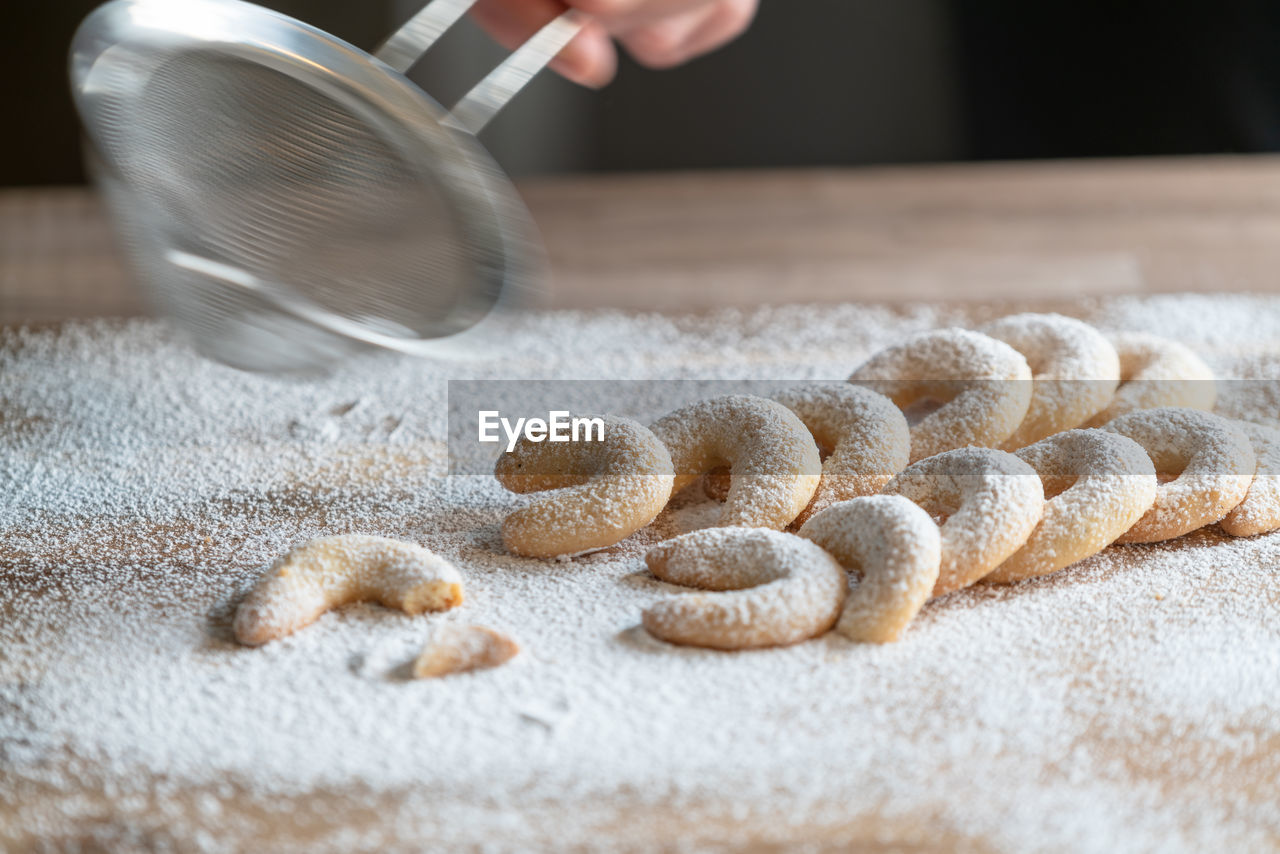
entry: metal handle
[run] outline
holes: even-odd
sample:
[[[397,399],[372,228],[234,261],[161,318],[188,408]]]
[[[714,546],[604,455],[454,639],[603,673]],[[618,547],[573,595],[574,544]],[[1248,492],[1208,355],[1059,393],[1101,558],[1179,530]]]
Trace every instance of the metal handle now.
[[[405,73],[418,61],[440,36],[455,24],[475,4],[476,0],[433,0],[412,17],[374,52],[375,56],[401,73]]]
[[[476,85],[454,105],[451,111],[451,123],[473,134],[478,134],[498,112],[581,31],[588,21],[587,17],[574,10],[568,10],[540,30]]]
[[[588,19],[576,10],[568,10],[540,30],[510,55],[457,102],[451,111],[450,124],[476,135],[498,112],[582,30]],[[438,39],[467,13],[477,0],[432,0],[383,43],[373,54],[400,73],[406,73]]]

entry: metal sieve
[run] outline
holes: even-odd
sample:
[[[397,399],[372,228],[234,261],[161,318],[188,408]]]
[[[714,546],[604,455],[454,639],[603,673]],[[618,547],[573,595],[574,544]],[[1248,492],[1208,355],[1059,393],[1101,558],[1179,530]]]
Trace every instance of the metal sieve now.
[[[304,372],[331,367],[352,353],[377,346],[419,355],[464,355],[485,344],[484,321],[537,280],[543,254],[527,211],[505,175],[474,136],[580,29],[585,20],[569,11],[541,29],[447,111],[403,75],[476,0],[433,0],[371,55],[309,25],[241,0],[112,0],[88,15],[75,36],[70,57],[73,94],[87,134],[90,164],[139,279],[156,305],[190,334],[201,352],[235,366],[254,370]]]

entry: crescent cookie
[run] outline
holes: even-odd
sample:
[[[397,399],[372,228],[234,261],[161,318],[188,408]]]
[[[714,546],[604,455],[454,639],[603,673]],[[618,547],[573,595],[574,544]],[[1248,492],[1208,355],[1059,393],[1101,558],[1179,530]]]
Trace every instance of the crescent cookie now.
[[[910,427],[912,463],[948,450],[969,446],[997,447],[1013,434],[1028,411],[1032,393],[1031,372],[1026,359],[1008,344],[975,332],[955,328],[919,333],[874,355],[854,372],[849,380],[885,395],[903,410],[923,401],[941,401],[941,405]]]
[[[670,497],[673,480],[672,461],[665,446],[649,429],[629,419],[604,415],[603,437],[591,441],[533,442],[523,435],[512,451],[503,454],[496,463],[495,476],[506,489],[519,493],[553,491],[530,505],[510,514],[501,525],[505,548],[517,555],[546,558],[612,546],[649,524],[662,511]]]
[[[1008,344],[1025,357],[1031,370],[1033,380],[1030,406],[1020,425],[1001,447],[1005,450],[1013,450],[1029,445],[1046,437],[1081,425],[1106,407],[1114,396],[1120,377],[1119,359],[1114,346],[1095,328],[1079,320],[1056,314],[1025,313],[1006,317],[985,325],[978,331]]]
[[[1220,522],[1220,527],[1230,535],[1238,537],[1255,535],[1280,529],[1280,430],[1247,422],[1237,421],[1236,425],[1249,440],[1257,459],[1257,471],[1244,500]]]
[[[316,539],[283,555],[268,570],[237,608],[232,628],[239,643],[257,646],[286,636],[311,623],[328,610],[356,601],[373,601],[412,615],[455,608],[463,599],[462,577],[449,562],[418,545],[375,536],[345,535]]]
[[[941,539],[938,527],[927,512],[901,495],[878,495],[836,503],[817,513],[801,529],[798,535],[811,540],[834,556],[847,569],[861,572],[861,579],[848,598],[836,628],[850,640],[877,643],[896,642],[930,596],[938,578],[941,556]]]
[[[1256,457],[1247,437],[1234,422],[1208,412],[1185,408],[1158,408],[1129,413],[1109,422],[1103,429],[1132,438],[1148,452],[1158,475],[1177,475],[1173,479],[1158,485],[1153,505],[1128,531],[1117,539],[1118,544],[1156,542],[1174,538],[1219,521],[1244,500],[1256,472]]]
[[[783,391],[773,397],[796,414],[821,448],[829,449],[830,453],[822,463],[820,483],[812,499],[792,524],[801,526],[815,513],[835,502],[878,493],[891,478],[908,464],[910,452],[910,433],[905,416],[889,399],[868,389],[844,383],[812,385]]]
[[[909,466],[885,487],[886,494],[902,495],[924,508],[931,516],[941,519],[941,565],[932,596],[938,596],[974,584],[1023,546],[1044,513],[1043,487],[1035,470],[1012,454],[992,449],[972,447],[945,452]]]
[[[675,472],[674,494],[690,484],[702,474],[721,466],[729,466],[730,484],[719,522],[721,526],[784,528],[796,518],[812,498],[820,480],[821,460],[812,435],[794,413],[775,401],[749,395],[728,395],[698,402],[672,412],[651,425],[652,432],[668,447]]]
[[[1157,483],[1155,468],[1141,445],[1120,435],[1096,429],[1076,429],[1051,436],[1018,451],[1016,455],[1039,473],[1047,498],[1043,517],[1023,546],[987,576],[986,581],[1006,583],[1048,574],[1099,552],[1123,534],[1152,507],[1156,495]]]
[[[662,580],[711,592],[684,594],[657,602],[643,612],[642,623],[649,633],[670,643],[731,650],[792,644],[825,633],[838,619],[847,594],[848,574],[833,557],[809,540],[766,528],[714,528],[695,531],[669,540],[650,550],[645,558],[650,571]]]
[[[1118,354],[1120,367],[1120,384],[1112,400],[1105,409],[1089,421],[1087,426],[1101,426],[1121,415],[1134,411],[1163,407],[1181,407],[1211,411],[1216,403],[1217,391],[1213,372],[1198,355],[1179,342],[1152,334],[1136,332],[1110,334],[1110,339]]]

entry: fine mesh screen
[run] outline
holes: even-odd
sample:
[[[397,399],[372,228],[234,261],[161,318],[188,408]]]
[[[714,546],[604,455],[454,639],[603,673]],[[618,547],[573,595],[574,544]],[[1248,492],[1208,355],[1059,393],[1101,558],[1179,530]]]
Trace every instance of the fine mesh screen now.
[[[92,12],[78,30],[71,51],[72,90],[87,132],[89,158],[140,282],[206,355],[249,369],[308,372],[335,366],[351,353],[377,346],[419,355],[468,357],[494,344],[490,318],[527,298],[543,269],[539,243],[523,203],[473,134],[582,24],[573,20],[545,28],[472,90],[463,119],[441,107],[387,63],[299,21],[239,0],[110,0]],[[430,4],[406,26],[400,47],[409,64],[426,46],[417,23],[437,24],[465,11],[466,1]]]
[[[110,114],[120,125],[107,130],[110,163],[132,195],[132,232],[149,244],[147,264],[164,265],[174,251],[245,270],[281,300],[295,294],[328,311],[386,334],[431,338],[458,332],[458,318],[451,315],[468,272],[458,228],[436,187],[376,134],[377,116],[358,116],[325,94],[281,72],[232,55],[202,50],[176,53],[157,64],[128,110]],[[176,297],[189,308],[240,316],[262,309],[251,293],[221,281],[156,269],[164,286],[200,291]]]

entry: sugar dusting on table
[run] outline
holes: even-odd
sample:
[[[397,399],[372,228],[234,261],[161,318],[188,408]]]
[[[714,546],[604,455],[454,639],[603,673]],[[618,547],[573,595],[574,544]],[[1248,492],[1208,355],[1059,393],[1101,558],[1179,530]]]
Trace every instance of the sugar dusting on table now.
[[[202,362],[155,322],[91,323],[0,337],[0,790],[0,840],[142,848],[307,850],[405,847],[525,849],[796,842],[1012,850],[1264,850],[1280,839],[1280,536],[1233,540],[1211,528],[1172,543],[1114,548],[1065,572],[1009,587],[978,586],[929,603],[898,645],[855,645],[835,635],[783,649],[730,654],[664,646],[638,628],[641,609],[676,590],[644,571],[643,548],[664,535],[710,523],[717,509],[688,492],[649,529],[612,549],[554,563],[505,555],[497,528],[505,513],[527,501],[483,476],[444,477],[445,380],[472,377],[841,379],[873,351],[917,330],[977,322],[965,312],[934,307],[801,306],[678,317],[563,312],[535,315],[513,325],[500,353],[470,367],[370,355],[322,382],[289,384]],[[449,614],[412,617],[368,604],[344,608],[291,637],[256,650],[235,645],[229,630],[234,605],[274,557],[311,537],[351,531],[411,539],[454,561],[466,578],[468,602]],[[1280,299],[1183,296],[1082,303],[1077,314],[1107,330],[1162,331],[1193,347],[1224,377],[1273,378],[1280,367]],[[497,669],[418,682],[406,670],[434,625],[453,620],[490,626],[517,639],[526,652]],[[1274,425],[1276,384],[1224,383],[1219,412]]]

